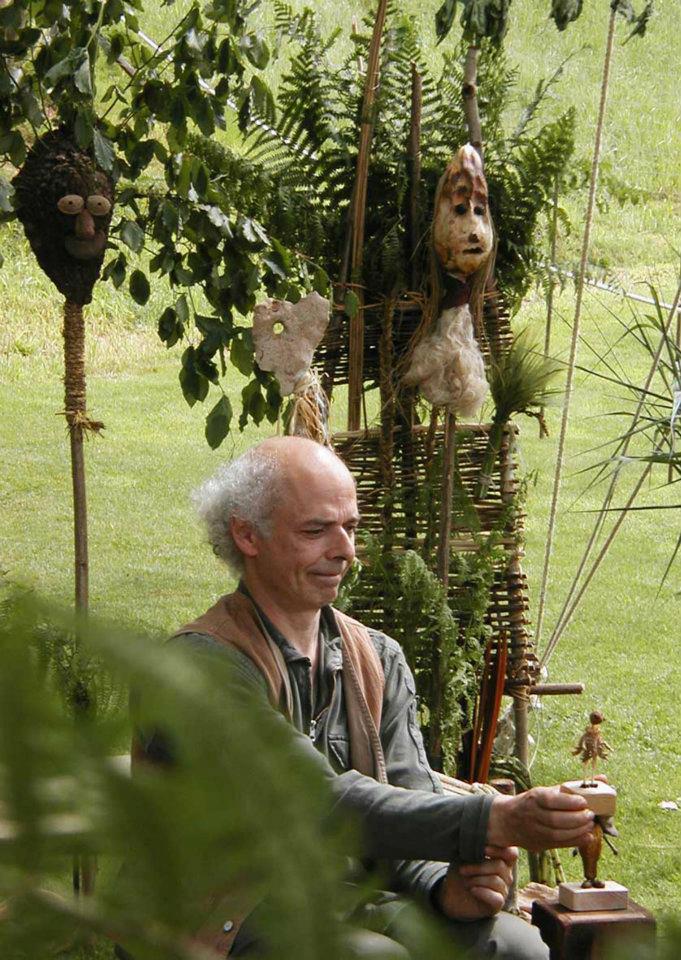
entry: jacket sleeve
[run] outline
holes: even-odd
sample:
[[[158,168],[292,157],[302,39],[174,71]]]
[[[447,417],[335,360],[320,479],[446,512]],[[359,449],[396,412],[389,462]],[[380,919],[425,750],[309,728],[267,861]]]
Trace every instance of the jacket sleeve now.
[[[388,779],[391,784],[413,790],[427,791],[440,795],[444,794],[439,779],[429,766],[420,729],[416,717],[416,690],[414,678],[398,643],[383,634],[372,631],[371,635],[384,668],[385,680],[382,721],[380,735],[385,754]],[[462,834],[459,839],[458,847],[451,856],[426,859],[396,860],[392,865],[392,888],[399,892],[403,891],[422,899],[432,900],[435,889],[448,870],[448,860],[476,862],[483,859],[488,819],[492,798],[486,798],[487,804],[469,803],[479,797],[454,798],[462,804],[464,812],[461,819]]]
[[[317,750],[309,738],[289,724],[281,714],[276,714],[290,730],[296,749],[305,753],[329,786],[331,802],[328,816],[333,817],[340,811],[350,816],[359,826],[365,857],[384,860],[420,859],[432,861],[475,861],[483,859],[484,843],[491,800],[488,796],[457,797],[436,792],[436,779],[427,766],[420,739],[409,744],[400,733],[400,722],[391,720],[393,712],[399,713],[401,708],[397,699],[385,717],[386,739],[389,746],[387,761],[395,772],[390,784],[382,784],[354,770],[337,774],[326,757]],[[235,683],[256,693],[253,703],[271,709],[264,679],[248,657],[203,635],[190,634],[177,638],[173,642],[182,642],[205,654],[228,656],[232,662]],[[423,760],[413,781],[406,775],[411,757],[418,758],[419,742]],[[430,867],[415,868],[428,888],[433,885],[425,879],[434,872]],[[380,732],[383,739],[384,723]]]

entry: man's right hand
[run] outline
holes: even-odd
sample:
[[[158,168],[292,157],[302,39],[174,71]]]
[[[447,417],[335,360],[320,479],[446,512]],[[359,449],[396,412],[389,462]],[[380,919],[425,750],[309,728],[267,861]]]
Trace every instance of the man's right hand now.
[[[587,839],[593,826],[594,816],[583,797],[562,791],[559,786],[547,787],[536,787],[515,796],[498,796],[493,799],[487,833],[487,843],[498,847],[521,846],[533,852],[558,847],[577,846]]]

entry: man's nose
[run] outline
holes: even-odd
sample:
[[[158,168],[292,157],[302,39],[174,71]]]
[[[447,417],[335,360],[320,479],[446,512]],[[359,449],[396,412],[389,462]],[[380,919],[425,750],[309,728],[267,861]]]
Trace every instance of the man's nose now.
[[[341,527],[335,540],[333,545],[332,552],[333,558],[340,558],[351,564],[355,557],[354,534]]]
[[[95,225],[94,220],[91,214],[87,209],[83,209],[76,217],[75,230],[76,237],[80,239],[92,239],[95,234]]]

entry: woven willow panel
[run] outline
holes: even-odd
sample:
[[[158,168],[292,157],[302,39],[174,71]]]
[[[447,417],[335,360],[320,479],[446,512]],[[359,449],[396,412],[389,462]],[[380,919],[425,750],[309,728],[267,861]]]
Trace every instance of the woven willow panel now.
[[[381,458],[381,429],[338,433],[333,438],[335,448],[355,476],[363,530],[382,537],[388,525],[393,533],[392,550],[414,549],[423,555],[428,526],[426,512],[423,508],[423,494],[427,485],[438,490],[442,488],[441,458],[436,455],[444,443],[441,429],[429,437],[428,425],[418,425],[409,431],[396,429],[393,434],[390,482],[386,488],[386,465]],[[451,539],[452,552],[474,551],[492,530],[498,530],[503,556],[496,565],[487,620],[497,641],[505,637],[509,646],[507,685],[531,683],[536,680],[536,659],[529,630],[527,583],[521,568],[523,516],[513,505],[518,492],[515,457],[517,427],[508,426],[488,493],[483,501],[475,504],[478,528],[475,534],[460,508],[460,487],[455,493]],[[489,424],[457,426],[457,463],[461,485],[472,498],[487,443]],[[361,583],[353,594],[352,613],[368,625],[384,630],[400,641],[399,627],[377,597],[361,596]],[[435,566],[438,539],[436,535],[425,551],[432,570]],[[461,607],[458,584],[450,588],[450,601],[454,612]]]

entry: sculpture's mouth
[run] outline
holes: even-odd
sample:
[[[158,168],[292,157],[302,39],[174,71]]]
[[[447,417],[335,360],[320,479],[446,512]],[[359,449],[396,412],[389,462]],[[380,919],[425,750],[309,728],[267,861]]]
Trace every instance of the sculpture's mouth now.
[[[480,255],[484,253],[482,246],[475,246],[473,247],[464,248],[463,253],[466,254]]]
[[[81,239],[74,236],[69,236],[64,239],[65,247],[68,253],[75,258],[81,260],[87,260],[96,258],[102,254],[106,246],[107,240],[106,234],[100,230],[95,233],[94,237],[86,239]]]

